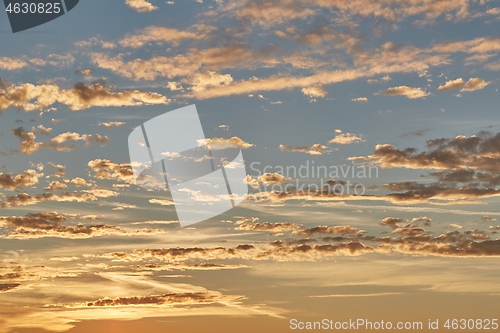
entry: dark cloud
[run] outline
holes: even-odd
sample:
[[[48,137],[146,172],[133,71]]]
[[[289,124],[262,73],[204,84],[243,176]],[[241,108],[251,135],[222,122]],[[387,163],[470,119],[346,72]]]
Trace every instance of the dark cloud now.
[[[399,193],[391,193],[386,196],[396,203],[403,202],[407,203],[428,201],[430,199],[435,199],[451,201],[455,201],[485,198],[500,195],[500,190],[493,188],[481,188],[473,186],[446,186],[438,183],[427,185],[414,182],[405,182],[403,183],[395,183],[383,185],[384,187],[392,191],[404,191]]]
[[[10,174],[0,173],[0,187],[5,188],[11,190],[19,189],[24,187],[31,186],[37,184],[39,180],[38,178],[40,175],[34,170],[27,170],[22,173],[16,175]]]
[[[44,212],[40,213],[31,213],[24,216],[1,216],[0,220],[2,227],[7,228],[10,232],[4,237],[9,238],[29,239],[34,238],[50,237],[69,238],[88,238],[96,236],[111,235],[142,235],[163,232],[160,230],[155,230],[147,229],[127,231],[119,227],[101,224],[87,225],[79,223],[75,225],[71,225],[65,224],[67,217],[63,214],[59,214],[55,212]]]
[[[110,139],[106,136],[102,136],[98,134],[81,134],[73,132],[68,132],[60,134],[48,141],[40,142],[35,141],[37,135],[33,132],[26,132],[22,126],[13,130],[14,135],[20,140],[20,146],[19,151],[28,155],[32,154],[42,149],[47,149],[66,152],[72,151],[78,147],[74,142],[80,141],[84,142],[84,146],[89,146],[93,144],[105,145]]]

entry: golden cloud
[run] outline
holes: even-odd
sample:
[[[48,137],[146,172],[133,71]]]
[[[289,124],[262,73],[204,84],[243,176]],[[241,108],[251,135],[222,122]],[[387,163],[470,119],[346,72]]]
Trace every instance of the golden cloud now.
[[[74,85],[72,89],[64,90],[55,85],[44,84],[42,85],[35,85],[26,83],[18,86],[3,84],[4,91],[0,89],[0,111],[13,107],[27,111],[43,110],[57,103],[68,106],[72,110],[80,110],[95,107],[111,107],[132,106],[162,104],[168,104],[169,100],[160,94],[156,93],[150,93],[138,90],[131,90],[115,91],[100,84],[96,83],[89,86],[83,83],[78,83]]]

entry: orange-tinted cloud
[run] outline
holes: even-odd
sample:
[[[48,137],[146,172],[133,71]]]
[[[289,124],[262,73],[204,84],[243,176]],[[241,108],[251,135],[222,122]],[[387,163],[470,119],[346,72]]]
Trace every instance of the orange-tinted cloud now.
[[[70,239],[83,238],[88,238],[97,236],[112,235],[145,235],[163,232],[160,230],[144,229],[140,230],[125,230],[119,227],[101,224],[95,225],[85,225],[80,223],[71,225],[65,224],[66,220],[66,215],[54,212],[44,212],[40,213],[30,213],[25,216],[4,216],[0,217],[0,221],[3,227],[10,230],[6,238],[29,239],[47,237],[70,238]]]
[[[405,96],[410,99],[414,99],[421,98],[428,96],[430,93],[428,93],[420,88],[411,87],[405,86],[400,86],[396,87],[393,87],[389,88],[383,92],[384,95],[391,96]]]
[[[148,1],[146,0],[125,0],[126,5],[127,5],[131,8],[137,10],[137,11],[142,13],[146,12],[150,12],[159,8],[153,5]]]
[[[83,83],[77,83],[70,89],[66,90],[50,84],[36,85],[26,83],[18,86],[3,84],[4,91],[0,89],[0,111],[12,107],[27,111],[44,110],[57,103],[65,105],[72,110],[80,110],[98,106],[103,107],[137,106],[139,105],[168,104],[169,100],[160,94],[156,93],[150,93],[138,90],[126,90],[120,91],[109,88],[97,83],[91,85],[87,85]]]
[[[33,132],[26,132],[22,126],[13,130],[14,135],[20,140],[20,151],[25,154],[30,155],[42,149],[48,149],[67,152],[76,149],[77,147],[74,143],[69,145],[66,143],[77,141],[83,141],[85,147],[93,144],[105,145],[109,139],[107,136],[102,136],[99,134],[81,134],[73,132],[68,132],[60,134],[48,141],[44,142],[39,142],[35,141],[37,135]]]
[[[40,175],[34,170],[31,169],[15,175],[11,174],[0,173],[0,187],[10,190],[20,189],[20,188],[32,186],[38,183]]]
[[[281,144],[279,147],[281,151],[298,152],[305,153],[311,155],[321,155],[324,153],[329,152],[327,148],[327,146],[319,144],[314,144],[311,146],[288,146]]]

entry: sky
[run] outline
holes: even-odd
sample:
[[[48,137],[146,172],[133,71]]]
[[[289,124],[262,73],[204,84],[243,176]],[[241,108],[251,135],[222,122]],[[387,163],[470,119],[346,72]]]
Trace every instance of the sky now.
[[[280,332],[301,331],[297,323],[366,321],[399,324],[422,322],[423,328],[406,331],[446,331],[446,320],[475,319],[493,326],[499,302],[500,210],[500,124],[498,82],[500,67],[500,5],[494,0],[173,0],[82,0],[71,12],[38,27],[13,34],[5,11],[0,15],[0,331],[25,333],[68,332]],[[154,117],[195,104],[207,144],[213,152],[242,153],[246,177],[240,181],[249,191],[238,206],[199,223],[181,227],[169,189],[141,186],[134,175],[129,154],[129,133]],[[207,203],[206,198],[193,192],[192,203]],[[164,151],[168,163],[180,156]],[[438,322],[438,330],[428,330],[428,322]],[[359,331],[373,331],[361,325]],[[193,165],[204,161],[191,159]]]

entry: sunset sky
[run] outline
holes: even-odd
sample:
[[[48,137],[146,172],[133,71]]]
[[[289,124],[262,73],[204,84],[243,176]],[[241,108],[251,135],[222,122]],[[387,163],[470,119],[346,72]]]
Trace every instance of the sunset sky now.
[[[496,319],[500,302],[500,239],[500,122],[498,85],[500,69],[500,4],[493,0],[83,0],[70,12],[44,25],[13,34],[3,7],[0,17],[0,332],[70,332],[148,332],[291,332],[290,320],[319,321],[325,318],[341,322],[363,318],[370,321],[423,322],[452,319]],[[188,227],[181,227],[169,191],[138,186],[130,165],[128,134],[149,119],[195,103],[207,141],[214,150],[243,151],[249,195],[236,207],[220,215]]]

